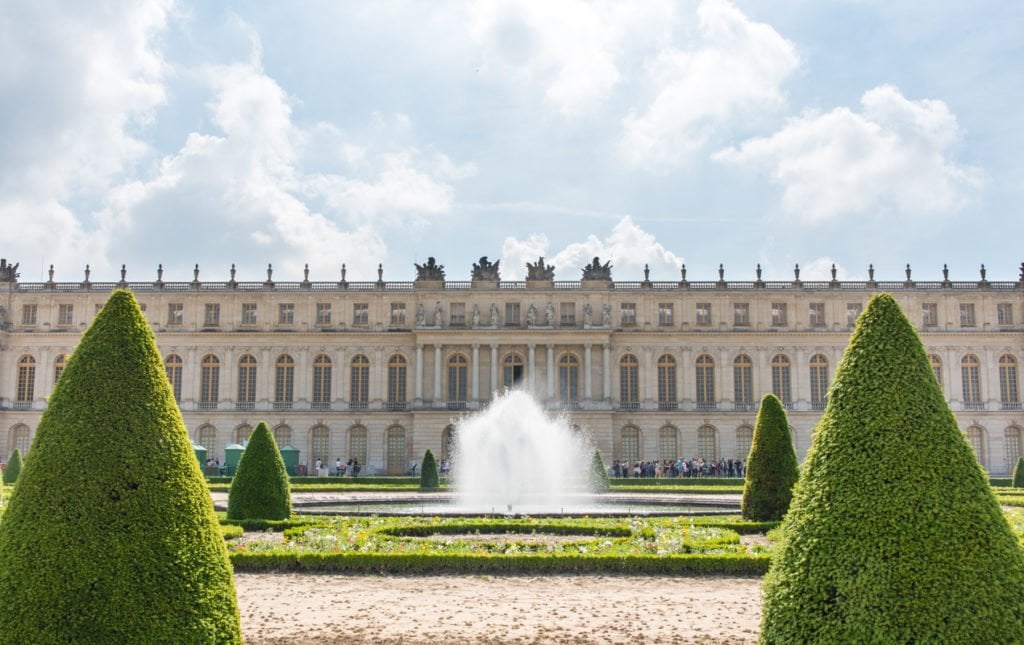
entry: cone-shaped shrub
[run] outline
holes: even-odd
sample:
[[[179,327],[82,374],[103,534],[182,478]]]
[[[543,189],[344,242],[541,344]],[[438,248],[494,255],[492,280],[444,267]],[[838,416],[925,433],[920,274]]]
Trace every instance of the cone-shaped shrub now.
[[[32,448],[0,526],[0,641],[30,643],[126,643],[241,642],[240,626],[231,566],[209,494],[168,381],[152,332],[130,291],[115,291],[83,336],[59,380],[39,425]]]
[[[278,446],[273,435],[265,422],[260,422],[252,432],[239,463],[230,488],[227,515],[228,519],[260,519],[281,520],[289,518],[291,514],[289,478]]]
[[[1019,458],[1014,470],[1012,484],[1013,487],[1021,488],[1024,487],[1024,458]]]
[[[16,482],[20,474],[22,467],[22,460],[20,450],[15,448],[3,473],[2,481],[6,484],[11,484]]]
[[[774,394],[766,394],[761,401],[748,457],[742,501],[742,514],[744,518],[756,521],[780,521],[788,510],[792,496],[792,490],[798,478],[798,465],[785,409]]]
[[[858,322],[830,389],[826,411],[817,428],[783,525],[782,536],[763,584],[762,642],[769,643],[922,643],[943,642],[992,643],[1012,641],[1024,634],[1024,552],[1008,525],[983,472],[944,399],[917,334],[891,295],[883,294],[872,298]]]
[[[440,485],[438,468],[436,460],[431,450],[429,448],[423,458],[421,466],[420,479],[420,490],[434,490],[438,489]]]
[[[608,474],[602,457],[599,451],[595,449],[591,464],[590,481],[592,491],[596,493],[608,492],[610,485]]]

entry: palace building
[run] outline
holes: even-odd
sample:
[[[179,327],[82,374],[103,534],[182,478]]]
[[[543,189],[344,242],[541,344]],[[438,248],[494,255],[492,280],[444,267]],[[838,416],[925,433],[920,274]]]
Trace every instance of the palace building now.
[[[588,433],[607,460],[746,459],[760,395],[773,391],[787,406],[798,455],[803,456],[826,402],[829,385],[859,313],[874,292],[892,292],[920,333],[940,385],[984,468],[994,475],[1009,473],[1022,453],[1024,430],[1017,365],[1024,356],[1024,264],[1018,282],[989,282],[983,266],[978,280],[964,281],[914,281],[908,265],[903,281],[847,280],[800,281],[798,266],[791,281],[750,281],[727,281],[720,265],[716,281],[687,281],[685,264],[676,282],[612,281],[612,266],[595,258],[578,280],[559,281],[543,258],[529,265],[526,281],[501,281],[498,263],[481,258],[466,281],[447,281],[444,268],[431,258],[410,282],[372,281],[334,281],[309,281],[276,282],[269,266],[266,281],[237,282],[233,266],[228,281],[203,282],[197,265],[191,281],[164,281],[161,268],[152,282],[127,282],[124,267],[119,282],[91,282],[88,267],[81,282],[53,282],[19,283],[17,266],[0,261],[0,454],[5,460],[15,447],[27,452],[52,388],[81,335],[114,288],[131,288],[152,325],[174,393],[193,441],[223,460],[226,445],[244,442],[254,424],[265,419],[280,444],[298,448],[301,463],[357,458],[367,474],[404,474],[429,449],[446,458],[458,419],[480,409],[503,388],[526,387],[551,411]]]

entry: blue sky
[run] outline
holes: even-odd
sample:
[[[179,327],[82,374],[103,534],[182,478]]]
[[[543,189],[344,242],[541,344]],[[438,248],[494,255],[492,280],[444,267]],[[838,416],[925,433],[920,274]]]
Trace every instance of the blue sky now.
[[[953,279],[974,280],[985,262],[989,279],[1016,280],[1023,234],[1019,207],[1024,200],[1024,5],[1012,2],[773,1],[497,2],[94,2],[10,0],[0,7],[0,215],[6,233],[0,254],[21,264],[22,281],[45,279],[45,267],[54,263],[57,280],[78,281],[87,262],[95,280],[116,279],[123,262],[131,279],[154,280],[157,263],[165,265],[165,279],[188,280],[197,262],[204,280],[225,280],[233,262],[240,280],[262,280],[269,262],[278,280],[299,280],[307,262],[312,280],[336,280],[345,262],[349,280],[372,280],[383,262],[385,279],[410,280],[416,263],[434,255],[452,279],[468,279],[472,262],[484,255],[501,260],[503,278],[522,279],[525,261],[544,255],[556,268],[556,279],[575,279],[593,255],[613,261],[616,280],[638,280],[649,263],[652,279],[676,280],[685,261],[690,279],[715,279],[721,262],[729,279],[751,279],[759,262],[767,279],[789,279],[797,262],[805,279],[825,277],[834,262],[841,278],[863,279],[871,262],[879,279],[901,279],[907,262],[918,280],[939,279],[945,262]]]

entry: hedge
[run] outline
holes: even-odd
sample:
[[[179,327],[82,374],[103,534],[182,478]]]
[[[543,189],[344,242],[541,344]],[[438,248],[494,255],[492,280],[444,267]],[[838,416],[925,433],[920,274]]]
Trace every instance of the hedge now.
[[[3,473],[2,480],[3,484],[12,484],[16,483],[22,469],[23,461],[19,448],[15,448]]]
[[[291,514],[289,482],[283,459],[273,435],[266,423],[261,421],[252,432],[245,450],[238,465],[238,469],[231,486],[228,499],[227,516],[231,519],[256,519],[279,520],[287,519]]]
[[[745,483],[741,505],[743,517],[751,520],[764,521],[781,520],[788,510],[792,496],[792,489],[798,479],[798,464],[786,412],[778,398],[770,393],[764,396],[760,404],[747,463]]]
[[[440,479],[436,460],[431,450],[427,449],[422,461],[421,472],[419,482],[419,487],[421,490],[434,491],[440,487]]]

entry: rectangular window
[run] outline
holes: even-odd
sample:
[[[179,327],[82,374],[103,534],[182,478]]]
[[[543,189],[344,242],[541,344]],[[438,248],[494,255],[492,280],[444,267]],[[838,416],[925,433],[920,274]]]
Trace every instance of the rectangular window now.
[[[621,303],[620,309],[621,315],[621,326],[636,326],[636,303]]]
[[[241,324],[246,325],[254,325],[257,321],[257,305],[254,303],[242,303],[242,315]]]
[[[168,305],[168,318],[167,325],[180,325],[183,321],[183,304],[179,303],[172,303]]]
[[[772,303],[771,308],[771,325],[779,327],[787,326],[788,323],[787,318],[787,303]]]
[[[391,303],[391,310],[390,319],[392,325],[406,325],[406,307],[405,303]]]
[[[564,302],[560,304],[560,324],[563,326],[575,326],[576,322],[575,313],[575,302]]]
[[[464,327],[466,322],[465,303],[450,303],[449,312],[449,326],[458,327]]]
[[[367,326],[369,321],[368,322],[369,307],[368,303],[353,303],[353,326]]]
[[[220,303],[205,303],[204,324],[206,326],[215,326],[219,325],[220,307]]]
[[[37,314],[37,305],[33,304],[23,305],[22,316],[22,325],[32,325],[36,324]]]
[[[825,318],[824,303],[809,303],[809,325],[812,327],[821,327],[825,326]]]
[[[658,307],[659,317],[659,326],[672,326],[674,323],[674,308],[673,303],[659,303]]]
[[[960,323],[962,327],[974,327],[976,323],[975,318],[975,308],[973,303],[969,303],[967,304],[960,304]]]
[[[750,326],[750,314],[749,303],[734,303],[734,326]]]
[[[73,304],[60,304],[58,312],[58,325],[69,325],[73,324]]]
[[[294,316],[295,308],[293,303],[279,303],[279,324],[286,325],[294,324]]]
[[[331,322],[331,303],[316,303],[316,325],[329,325]]]
[[[696,303],[696,325],[710,325],[712,321],[711,314],[711,303]]]
[[[926,327],[933,327],[938,325],[937,307],[937,303],[922,303],[922,324]]]
[[[853,327],[862,311],[862,303],[847,303],[847,322],[848,326]]]
[[[94,316],[98,314],[102,309],[105,303],[96,303],[94,307]],[[144,307],[142,310],[145,311]]]
[[[999,325],[1013,325],[1013,318],[1012,303],[999,303],[997,306],[997,321]]]
[[[505,326],[520,326],[520,303],[506,303],[505,308]]]

